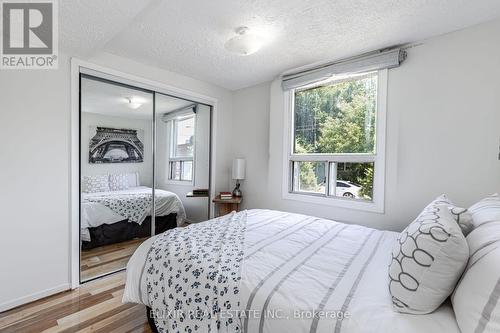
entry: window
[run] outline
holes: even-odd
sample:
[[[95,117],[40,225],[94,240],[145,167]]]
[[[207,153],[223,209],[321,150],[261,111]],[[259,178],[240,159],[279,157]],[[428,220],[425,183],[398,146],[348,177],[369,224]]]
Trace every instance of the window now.
[[[378,71],[334,78],[317,84],[297,88],[288,92],[287,121],[289,128],[286,139],[287,151],[284,184],[284,194],[286,198],[373,211],[383,211],[383,190],[385,167],[385,107],[387,70]]]
[[[170,150],[169,175],[170,180],[193,182],[194,147],[195,125],[195,115],[188,115],[190,116],[179,117],[172,120],[172,137]]]

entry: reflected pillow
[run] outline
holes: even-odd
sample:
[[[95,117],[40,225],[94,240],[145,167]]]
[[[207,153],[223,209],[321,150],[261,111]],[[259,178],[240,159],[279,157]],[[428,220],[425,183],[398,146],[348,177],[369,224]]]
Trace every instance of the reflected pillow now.
[[[111,191],[114,191],[125,190],[129,189],[129,179],[127,174],[112,174],[110,175],[109,176],[109,186]]]
[[[84,176],[82,182],[82,191],[88,193],[102,192],[106,192],[110,191],[109,183],[109,179],[108,175],[96,175],[94,176]]]
[[[140,186],[139,177],[138,171],[134,173],[126,173],[125,175],[127,176],[129,188],[133,187],[137,187]]]

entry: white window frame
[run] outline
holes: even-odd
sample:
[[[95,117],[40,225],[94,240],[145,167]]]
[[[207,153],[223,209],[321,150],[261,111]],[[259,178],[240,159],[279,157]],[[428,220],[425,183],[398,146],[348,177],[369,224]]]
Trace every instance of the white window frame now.
[[[187,114],[181,115],[176,118],[169,120],[170,126],[170,144],[168,156],[167,184],[185,185],[194,186],[195,180],[195,166],[196,144],[196,114]],[[194,136],[193,149],[193,157],[176,157],[172,155],[174,155],[177,143],[177,128],[176,124],[178,121],[187,119],[188,118],[194,118],[194,131],[193,138]],[[181,180],[173,179],[171,178],[172,172],[171,165],[173,164],[170,162],[184,162],[188,161],[192,162],[192,180],[182,180],[182,166],[181,169]]]
[[[319,154],[293,155],[293,144],[294,132],[293,134],[294,101],[295,89],[284,91],[284,118],[283,165],[282,198],[288,200],[292,200],[349,209],[380,213],[384,213],[385,197],[385,166],[387,89],[388,69],[378,70],[376,129],[376,145],[375,154]],[[292,177],[293,169],[292,161],[331,162],[374,162],[373,196],[371,201],[351,199],[344,198],[319,194],[292,191],[293,181]]]

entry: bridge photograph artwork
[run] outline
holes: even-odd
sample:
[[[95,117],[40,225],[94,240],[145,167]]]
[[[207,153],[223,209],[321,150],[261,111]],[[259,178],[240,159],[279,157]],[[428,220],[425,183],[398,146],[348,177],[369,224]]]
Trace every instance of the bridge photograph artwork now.
[[[144,146],[139,138],[138,133],[142,138],[143,136],[142,130],[127,129],[119,129],[95,126],[90,126],[89,157],[89,164],[114,163],[139,163],[143,162],[144,150]]]

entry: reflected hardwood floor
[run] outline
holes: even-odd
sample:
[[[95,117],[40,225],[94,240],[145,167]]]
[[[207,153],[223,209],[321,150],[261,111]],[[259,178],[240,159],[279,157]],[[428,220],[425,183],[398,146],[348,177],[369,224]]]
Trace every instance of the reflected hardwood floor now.
[[[140,332],[151,332],[147,320],[145,306],[136,304],[122,304],[121,299],[123,294],[125,281],[125,272],[121,272],[84,284],[78,289],[57,294],[5,312],[0,313],[0,332],[5,333],[15,332],[36,333],[42,332],[46,333],[57,332],[72,333],[81,332],[115,333]]]
[[[81,280],[84,281],[94,277],[120,269],[125,268],[129,259],[140,244],[148,238],[141,238],[115,244],[99,247],[86,251],[81,251]]]

